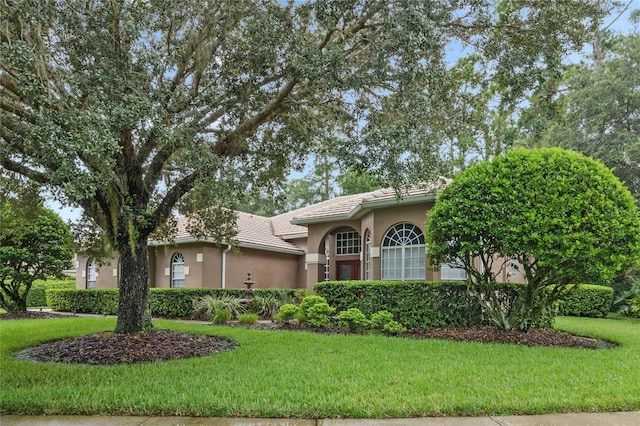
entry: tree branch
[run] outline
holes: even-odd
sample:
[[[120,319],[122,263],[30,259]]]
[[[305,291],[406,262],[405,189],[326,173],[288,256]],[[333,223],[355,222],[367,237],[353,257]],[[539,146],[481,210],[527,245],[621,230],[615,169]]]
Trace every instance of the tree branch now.
[[[0,156],[0,165],[6,169],[24,176],[32,180],[44,185],[48,185],[52,183],[52,182],[48,174],[42,173],[34,170],[28,167],[13,161],[8,158],[4,156]]]
[[[256,131],[258,127],[274,114],[281,109],[284,101],[293,90],[296,85],[296,80],[292,79],[282,89],[275,100],[262,111],[240,124],[235,130],[223,136],[215,145],[214,151],[217,155],[231,157],[236,155],[241,152],[239,142]]]
[[[159,204],[154,210],[152,214],[151,223],[143,230],[148,234],[166,222],[170,215],[172,210],[180,199],[193,188],[194,185],[198,176],[197,172],[193,172],[184,177],[174,185],[165,195]]]

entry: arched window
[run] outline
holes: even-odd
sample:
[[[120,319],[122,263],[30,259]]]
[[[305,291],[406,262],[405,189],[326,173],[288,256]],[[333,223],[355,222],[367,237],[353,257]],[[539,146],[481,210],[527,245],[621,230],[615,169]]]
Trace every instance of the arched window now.
[[[425,279],[426,269],[425,241],[423,232],[415,225],[408,223],[401,223],[394,226],[388,230],[383,239],[382,248],[382,280],[409,280],[416,279],[421,280]]]
[[[86,288],[89,289],[95,289],[96,287],[97,275],[97,265],[95,261],[95,259],[89,259],[87,263],[87,279]]]
[[[371,280],[371,234],[368,229],[365,234],[364,249],[364,280]]]
[[[185,264],[184,257],[182,253],[177,252],[173,255],[172,259],[171,268],[171,287],[178,288],[185,287]]]

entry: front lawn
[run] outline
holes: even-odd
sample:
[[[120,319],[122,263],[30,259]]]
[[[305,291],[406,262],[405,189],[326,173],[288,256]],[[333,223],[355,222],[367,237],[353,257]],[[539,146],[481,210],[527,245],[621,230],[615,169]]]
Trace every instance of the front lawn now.
[[[326,418],[331,417],[405,417],[443,415],[530,414],[583,411],[621,411],[640,410],[640,321],[628,319],[596,319],[560,317],[556,328],[621,343],[619,348],[602,350],[571,349],[394,338],[379,336],[321,335],[302,332],[266,331],[156,320],[156,327],[202,334],[214,334],[234,339],[240,344],[239,349],[206,357],[147,364],[110,366],[39,364],[14,359],[11,354],[21,348],[48,341],[114,329],[114,318],[74,318],[0,321],[0,412],[4,414],[85,414],[288,417]]]

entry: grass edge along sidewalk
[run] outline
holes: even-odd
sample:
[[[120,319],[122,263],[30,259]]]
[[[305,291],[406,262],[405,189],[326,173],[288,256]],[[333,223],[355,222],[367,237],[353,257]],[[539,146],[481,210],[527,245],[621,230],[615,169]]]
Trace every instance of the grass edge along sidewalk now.
[[[207,357],[148,364],[99,367],[80,365],[38,364],[15,360],[10,354],[21,348],[52,340],[113,329],[114,318],[70,318],[3,322],[0,338],[0,413],[5,414],[171,415],[206,417],[339,418],[395,418],[433,416],[473,416],[588,412],[631,411],[640,409],[640,366],[640,321],[628,319],[596,319],[560,317],[557,322],[558,329],[617,342],[621,347],[604,350],[587,350],[392,338],[381,336],[349,336],[256,330],[157,320],[156,327],[202,334],[213,334],[232,338],[240,344],[240,349]]]

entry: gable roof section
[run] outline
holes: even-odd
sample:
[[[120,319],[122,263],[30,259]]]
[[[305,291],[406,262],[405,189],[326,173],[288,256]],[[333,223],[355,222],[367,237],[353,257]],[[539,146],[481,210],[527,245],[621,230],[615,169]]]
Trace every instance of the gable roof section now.
[[[368,212],[376,208],[392,206],[401,204],[405,205],[435,200],[438,191],[450,184],[452,180],[440,177],[433,182],[412,186],[398,192],[392,188],[388,188],[360,194],[335,198],[326,202],[317,204],[292,212],[291,223],[295,225],[303,225],[314,223],[328,222],[336,220],[358,219]]]
[[[308,234],[307,224],[343,220],[358,219],[373,209],[404,204],[411,204],[435,200],[437,192],[451,183],[450,179],[440,177],[432,182],[412,186],[403,190],[398,194],[394,189],[389,188],[353,195],[341,196],[269,218],[242,212],[237,212],[237,233],[236,238],[240,248],[248,248],[292,254],[302,255],[306,252],[287,240],[301,238],[307,238]],[[188,217],[182,216],[178,218],[178,227],[176,236],[173,242],[149,240],[149,245],[160,245],[199,242],[205,242],[217,244],[227,244],[227,242],[216,241],[211,238],[198,239],[189,234],[187,230]]]

